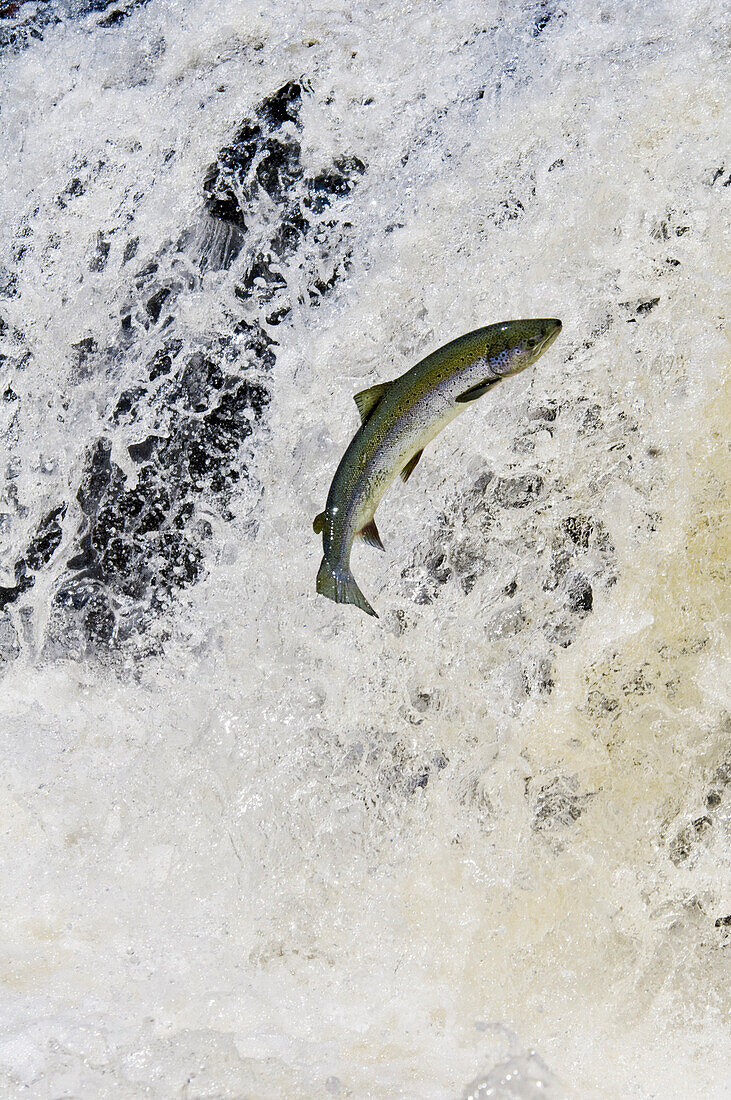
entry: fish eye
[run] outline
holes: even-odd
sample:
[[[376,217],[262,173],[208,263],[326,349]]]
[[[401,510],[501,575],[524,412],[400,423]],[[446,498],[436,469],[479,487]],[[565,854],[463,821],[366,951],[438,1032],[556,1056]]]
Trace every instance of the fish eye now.
[[[527,340],[527,347],[530,349],[534,348],[539,342],[539,337],[532,337]]]

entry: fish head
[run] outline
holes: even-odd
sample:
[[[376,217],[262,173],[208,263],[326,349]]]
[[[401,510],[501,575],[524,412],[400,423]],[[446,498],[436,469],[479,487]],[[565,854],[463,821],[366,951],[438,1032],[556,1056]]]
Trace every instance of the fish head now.
[[[493,332],[488,353],[491,369],[496,377],[502,377],[520,372],[533,364],[550,346],[560,333],[562,325],[559,319],[528,319],[510,321],[491,326]]]

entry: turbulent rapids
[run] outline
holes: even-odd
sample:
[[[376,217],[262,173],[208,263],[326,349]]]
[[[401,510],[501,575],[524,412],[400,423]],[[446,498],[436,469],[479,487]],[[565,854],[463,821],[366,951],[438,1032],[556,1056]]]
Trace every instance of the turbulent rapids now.
[[[731,168],[722,147],[726,15],[721,4],[606,5],[548,0],[240,4],[237,0],[20,0],[0,4],[0,447],[0,928],[0,1091],[32,1097],[425,1098],[724,1098],[728,1080],[731,768],[725,604],[728,262],[724,247]],[[561,317],[564,332],[536,369],[498,386],[423,459],[408,491],[385,496],[377,515],[386,555],[354,548],[354,570],[382,618],[348,614],[313,591],[321,553],[311,523],[356,426],[352,395],[399,376],[453,337],[500,317]]]

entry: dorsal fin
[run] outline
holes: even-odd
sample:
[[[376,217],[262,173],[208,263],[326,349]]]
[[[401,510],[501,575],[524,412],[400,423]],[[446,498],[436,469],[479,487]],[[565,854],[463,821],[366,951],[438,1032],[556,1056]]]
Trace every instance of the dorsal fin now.
[[[455,399],[457,403],[466,403],[477,399],[483,395],[489,389],[496,384],[501,381],[501,378],[491,378],[469,389]]]
[[[361,417],[361,422],[364,423],[368,419],[390,385],[390,382],[377,384],[354,395],[354,399]]]
[[[400,475],[404,482],[408,481],[408,480],[419,461],[423,453],[423,449],[415,454],[403,468]]]

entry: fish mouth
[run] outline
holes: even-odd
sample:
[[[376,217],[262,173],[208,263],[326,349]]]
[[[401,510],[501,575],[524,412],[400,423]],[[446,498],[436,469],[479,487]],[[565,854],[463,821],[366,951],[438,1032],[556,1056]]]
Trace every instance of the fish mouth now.
[[[548,331],[541,342],[540,347],[540,353],[542,354],[548,349],[558,336],[562,329],[562,322],[558,319],[551,319],[545,322]]]

